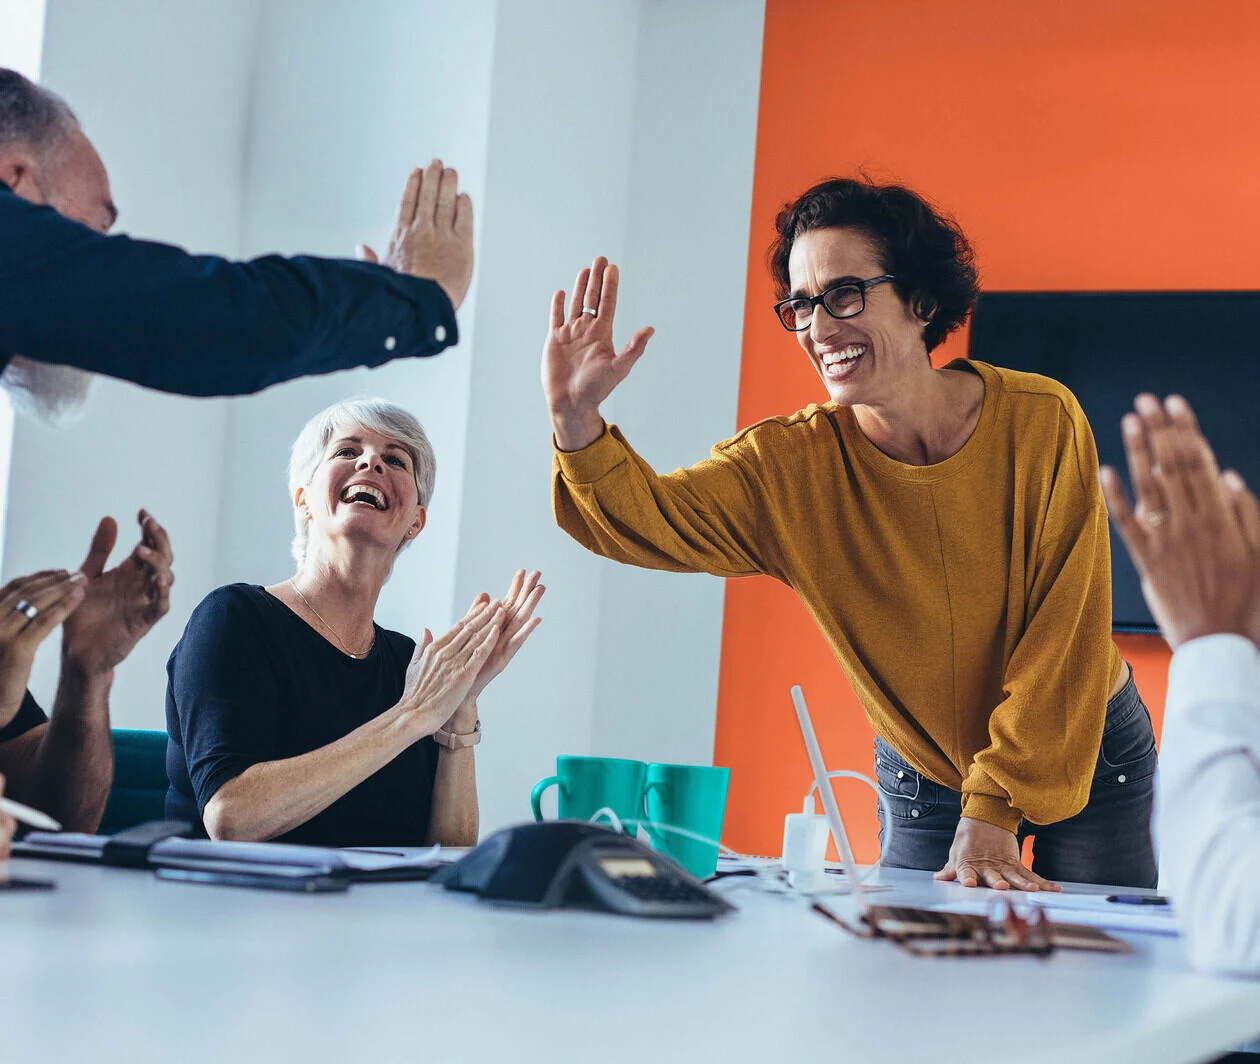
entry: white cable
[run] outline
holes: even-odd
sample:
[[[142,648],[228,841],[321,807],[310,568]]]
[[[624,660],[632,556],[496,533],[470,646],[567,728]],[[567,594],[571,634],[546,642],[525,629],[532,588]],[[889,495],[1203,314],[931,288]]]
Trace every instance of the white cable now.
[[[714,846],[721,852],[739,859],[744,856],[722,842],[674,825],[643,820],[638,820],[631,823],[650,829],[655,829],[674,833],[698,842]],[[773,893],[783,893],[788,892],[776,874],[770,872],[768,868],[753,866],[751,870],[762,887]],[[617,831],[625,832],[625,826],[617,813],[608,807],[602,807],[589,817],[589,822],[596,823],[602,818],[607,818]]]
[[[615,831],[624,833],[624,827],[621,820],[616,812],[609,807],[605,806],[597,810],[589,819],[589,823],[597,823],[601,817],[605,817],[610,820]]]
[[[883,823],[885,830],[885,837],[881,843],[881,856],[861,877],[864,883],[869,882],[873,875],[877,874],[882,864],[882,850],[891,847],[894,829],[892,814],[886,799],[877,782],[859,772],[844,770],[835,770],[825,773],[828,780],[839,777],[856,779],[865,783],[874,790],[880,807],[884,814]],[[810,802],[818,788],[818,783],[815,779],[805,797],[806,802]]]

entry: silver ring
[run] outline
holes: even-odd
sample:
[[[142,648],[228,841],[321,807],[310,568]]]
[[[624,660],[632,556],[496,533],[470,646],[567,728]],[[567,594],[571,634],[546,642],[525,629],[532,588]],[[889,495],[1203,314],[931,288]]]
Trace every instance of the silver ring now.
[[[1155,527],[1165,522],[1170,516],[1168,508],[1157,509],[1144,514],[1144,519],[1149,526]]]
[[[25,600],[21,600],[14,606],[15,611],[24,614],[30,620],[34,620],[39,612],[38,608]]]
[[[595,316],[599,313],[597,308],[583,307],[582,314]]]

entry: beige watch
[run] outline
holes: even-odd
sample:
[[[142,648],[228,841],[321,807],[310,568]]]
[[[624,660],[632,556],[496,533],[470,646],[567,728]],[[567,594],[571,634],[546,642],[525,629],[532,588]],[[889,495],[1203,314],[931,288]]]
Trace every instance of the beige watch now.
[[[439,728],[433,735],[434,740],[441,746],[454,750],[474,746],[480,742],[482,735],[481,722],[477,720],[472,731],[468,733],[458,734]]]

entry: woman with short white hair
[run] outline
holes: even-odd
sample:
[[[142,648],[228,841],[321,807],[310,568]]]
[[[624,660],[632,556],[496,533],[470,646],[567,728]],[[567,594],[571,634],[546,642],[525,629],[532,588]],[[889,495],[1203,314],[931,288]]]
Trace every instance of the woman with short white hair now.
[[[213,592],[197,607],[168,663],[168,817],[191,820],[216,839],[290,841],[326,845],[470,845],[478,838],[478,813],[473,746],[480,740],[477,697],[506,666],[540,621],[532,615],[544,591],[537,573],[517,572],[502,602],[480,594],[462,620],[437,641],[426,628],[420,643],[373,622],[377,600],[397,555],[422,532],[434,483],[435,457],[422,427],[406,410],[380,399],[361,399],[334,405],[308,421],[292,448],[288,478],[295,519],[295,576],[268,587],[232,583]]]

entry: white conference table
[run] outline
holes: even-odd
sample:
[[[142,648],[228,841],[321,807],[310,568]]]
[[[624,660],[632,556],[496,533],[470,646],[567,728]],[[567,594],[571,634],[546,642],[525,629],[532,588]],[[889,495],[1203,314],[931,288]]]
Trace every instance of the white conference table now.
[[[861,941],[823,920],[800,901],[739,889],[729,895],[741,911],[712,923],[650,921],[571,911],[542,913],[503,909],[422,883],[359,884],[343,894],[306,895],[160,881],[149,872],[23,859],[10,862],[12,874],[56,878],[56,891],[0,893],[0,1061],[5,1062],[392,1062],[531,1062],[778,1061],[1060,1062],[1114,1064],[1202,1061],[1260,1032],[1260,981],[1221,979],[1188,971],[1175,938],[1134,934],[1135,954],[1124,956],[1058,952],[1051,958],[920,959],[886,942]],[[976,892],[932,881],[929,873],[885,871],[881,879],[898,887],[876,899],[914,903],[976,897]]]

